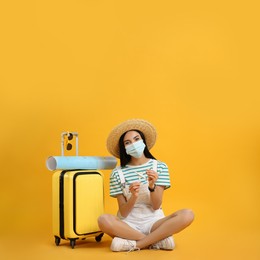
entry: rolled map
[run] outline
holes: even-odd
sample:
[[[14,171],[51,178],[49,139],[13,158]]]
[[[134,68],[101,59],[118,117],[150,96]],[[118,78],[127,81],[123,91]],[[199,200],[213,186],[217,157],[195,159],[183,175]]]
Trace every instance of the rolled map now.
[[[64,170],[83,169],[88,170],[97,169],[95,170],[104,169],[112,169],[116,167],[117,161],[115,157],[109,156],[51,156],[47,158],[46,165],[49,170]]]

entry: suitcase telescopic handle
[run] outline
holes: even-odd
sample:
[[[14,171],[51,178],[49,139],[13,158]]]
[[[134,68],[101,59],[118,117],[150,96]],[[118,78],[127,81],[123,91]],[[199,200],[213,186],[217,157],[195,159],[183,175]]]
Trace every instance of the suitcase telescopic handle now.
[[[73,137],[75,137],[76,149],[75,148],[76,152],[76,156],[78,156],[78,133],[76,132],[62,132],[61,135],[61,155],[64,156],[64,144],[65,136],[67,136],[67,138],[71,137],[71,141]]]

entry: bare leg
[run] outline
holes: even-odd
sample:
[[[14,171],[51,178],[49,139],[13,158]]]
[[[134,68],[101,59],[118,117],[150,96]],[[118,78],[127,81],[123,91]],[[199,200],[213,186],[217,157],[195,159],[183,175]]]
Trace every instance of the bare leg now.
[[[185,210],[180,210],[166,217],[155,222],[151,230],[151,233],[139,240],[137,242],[136,246],[141,249],[142,248],[146,248],[146,247],[179,232],[191,224],[194,218],[194,214],[191,210],[183,209]]]
[[[144,238],[146,235],[132,228],[124,222],[122,221],[117,217],[113,215],[107,214],[103,214],[105,215],[100,216],[98,220],[98,223],[101,230],[102,231],[112,237],[118,237],[137,241]]]
[[[130,240],[136,240],[136,246],[141,249],[143,248],[147,248],[148,246],[179,232],[184,229],[191,224],[194,218],[194,215],[192,211],[187,209],[183,209],[185,210],[180,210],[166,217],[155,222],[151,230],[151,233],[147,235],[135,230],[115,216],[109,214],[105,214],[99,217],[98,222],[100,229],[105,233],[112,237],[118,237]]]

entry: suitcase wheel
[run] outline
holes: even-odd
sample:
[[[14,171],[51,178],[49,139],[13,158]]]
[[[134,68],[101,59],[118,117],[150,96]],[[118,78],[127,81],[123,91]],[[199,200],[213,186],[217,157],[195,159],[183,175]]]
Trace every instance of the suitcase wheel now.
[[[59,246],[60,242],[60,238],[56,236],[55,237],[55,242],[56,246]]]
[[[76,243],[76,239],[70,239],[70,245],[73,250],[74,248]]]
[[[101,233],[101,234],[95,237],[96,242],[100,242],[104,234],[105,233]]]

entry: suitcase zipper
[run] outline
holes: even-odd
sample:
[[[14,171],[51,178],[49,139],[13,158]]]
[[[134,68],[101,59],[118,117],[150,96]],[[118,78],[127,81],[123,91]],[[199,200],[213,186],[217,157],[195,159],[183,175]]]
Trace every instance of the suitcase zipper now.
[[[87,235],[95,234],[96,233],[100,233],[100,231],[92,232],[87,233],[79,234],[76,229],[77,224],[76,221],[76,178],[81,175],[90,174],[96,174],[101,176],[102,175],[98,172],[94,172],[94,171],[92,172],[79,172],[74,175],[73,180],[73,227],[74,233],[78,235],[78,236]]]

